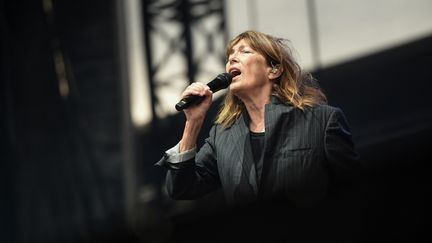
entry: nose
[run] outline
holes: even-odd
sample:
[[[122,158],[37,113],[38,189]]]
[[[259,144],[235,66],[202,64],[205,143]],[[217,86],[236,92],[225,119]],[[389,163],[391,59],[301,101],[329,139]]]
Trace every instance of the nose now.
[[[238,61],[237,55],[232,54],[232,55],[229,56],[228,61],[229,64],[237,63]]]

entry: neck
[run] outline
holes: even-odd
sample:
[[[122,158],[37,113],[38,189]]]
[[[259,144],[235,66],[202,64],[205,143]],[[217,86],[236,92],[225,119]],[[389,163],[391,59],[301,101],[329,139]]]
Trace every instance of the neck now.
[[[264,116],[265,112],[265,105],[269,103],[270,103],[270,97],[266,97],[265,99],[261,99],[245,100],[243,102],[248,113],[250,118],[249,129],[253,132],[264,132],[265,130],[265,120]]]

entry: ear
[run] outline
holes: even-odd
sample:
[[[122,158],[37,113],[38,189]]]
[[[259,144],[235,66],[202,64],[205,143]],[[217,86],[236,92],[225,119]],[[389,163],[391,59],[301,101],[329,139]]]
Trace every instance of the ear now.
[[[271,67],[268,67],[268,77],[271,81],[272,80],[279,78],[281,75],[283,70],[282,69],[280,66],[281,65],[275,65]]]

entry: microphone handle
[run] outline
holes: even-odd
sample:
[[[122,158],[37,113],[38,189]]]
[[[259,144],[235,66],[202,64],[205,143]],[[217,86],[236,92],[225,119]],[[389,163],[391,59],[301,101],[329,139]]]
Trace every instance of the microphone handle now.
[[[191,95],[193,96],[189,96],[185,97],[178,102],[175,106],[176,110],[179,111],[180,111],[189,107],[193,104],[199,104],[204,98],[204,96],[197,96]]]

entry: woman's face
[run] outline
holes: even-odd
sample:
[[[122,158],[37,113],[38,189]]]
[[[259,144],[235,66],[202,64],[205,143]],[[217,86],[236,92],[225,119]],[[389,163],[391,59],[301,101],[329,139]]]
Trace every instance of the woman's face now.
[[[230,88],[231,92],[237,96],[241,97],[247,95],[254,95],[271,90],[272,85],[269,76],[270,68],[267,64],[267,62],[263,55],[252,49],[246,41],[241,40],[236,44],[234,45],[228,58],[226,65],[226,72],[231,73],[233,76]]]

